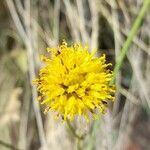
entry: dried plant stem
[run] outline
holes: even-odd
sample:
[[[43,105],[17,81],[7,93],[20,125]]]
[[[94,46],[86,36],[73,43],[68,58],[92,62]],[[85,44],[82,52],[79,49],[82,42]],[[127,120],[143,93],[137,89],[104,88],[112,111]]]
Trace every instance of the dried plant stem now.
[[[37,90],[36,92],[36,87],[32,86],[32,82],[34,78],[35,80],[36,75],[35,70],[35,56],[34,58],[35,53],[33,44],[31,36],[31,30],[30,26],[31,22],[30,11],[30,0],[26,1],[26,7],[25,9],[27,17],[26,18],[24,21],[24,25],[21,21],[20,18],[22,16],[19,16],[16,9],[15,4],[13,0],[8,0],[10,1],[6,1],[6,3],[9,9],[13,20],[15,24],[17,29],[18,29],[20,35],[24,41],[24,43],[27,49],[28,64],[29,68],[29,75],[31,86],[32,94],[32,98],[33,106],[35,114],[38,130],[40,140],[41,144],[41,147],[47,150],[47,145],[45,137],[44,128],[41,114],[39,106],[39,103],[34,99],[37,99],[38,95]],[[25,30],[24,28],[25,25]]]
[[[7,148],[14,150],[20,150],[11,144],[5,142],[1,140],[0,141],[0,145],[1,145]]]
[[[135,21],[134,22],[130,32],[129,33],[129,34],[124,44],[123,45],[121,52],[118,58],[114,69],[114,73],[113,78],[111,83],[114,83],[115,81],[115,79],[121,67],[122,63],[129,48],[133,40],[133,39],[137,33],[143,18],[144,18],[145,14],[146,13],[148,9],[150,4],[150,0],[145,0],[141,9]]]

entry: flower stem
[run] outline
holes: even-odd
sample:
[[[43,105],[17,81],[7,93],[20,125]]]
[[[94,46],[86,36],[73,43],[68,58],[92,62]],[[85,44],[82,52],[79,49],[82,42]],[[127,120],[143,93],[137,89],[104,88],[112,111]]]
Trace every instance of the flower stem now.
[[[74,128],[71,124],[69,120],[67,118],[66,120],[68,127],[73,135],[75,136],[73,137],[76,137],[79,141],[84,139],[84,135],[82,136],[81,136],[77,134],[75,129]]]
[[[113,77],[111,83],[112,85],[115,81],[115,79],[120,69],[126,54],[133,40],[133,39],[137,33],[143,19],[150,5],[150,0],[144,0],[143,6],[142,7],[137,17],[134,22],[127,38],[123,45],[120,56],[118,58],[115,66],[114,71]]]

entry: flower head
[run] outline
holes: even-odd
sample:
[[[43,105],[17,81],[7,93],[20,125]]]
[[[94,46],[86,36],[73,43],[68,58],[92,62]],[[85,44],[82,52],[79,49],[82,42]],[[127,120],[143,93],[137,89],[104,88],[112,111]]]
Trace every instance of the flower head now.
[[[51,57],[42,56],[41,59],[45,62],[46,66],[40,70],[39,78],[34,81],[38,89],[41,94],[39,97],[41,104],[45,104],[46,108],[46,112],[50,110],[56,112],[57,116],[61,116],[64,120],[68,119],[69,120],[73,120],[77,116],[84,116],[87,120],[90,116],[95,117],[98,112],[105,112],[107,105],[107,101],[113,101],[114,97],[114,91],[115,93],[114,86],[109,84],[112,77],[112,72],[106,68],[112,64],[106,64],[105,55],[103,55],[99,58],[94,56],[96,51],[90,54],[87,46],[83,46],[80,44],[75,44],[69,47],[65,41],[59,47],[55,48],[48,48],[47,51],[51,53]]]

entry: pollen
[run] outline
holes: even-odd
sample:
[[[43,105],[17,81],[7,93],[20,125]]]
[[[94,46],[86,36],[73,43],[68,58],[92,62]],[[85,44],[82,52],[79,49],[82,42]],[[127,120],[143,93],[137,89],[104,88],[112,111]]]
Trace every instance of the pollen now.
[[[40,104],[45,106],[45,112],[51,111],[55,112],[56,116],[64,119],[73,120],[77,117],[83,116],[87,121],[91,118],[95,118],[99,113],[105,113],[107,109],[109,101],[114,101],[114,97],[115,89],[114,85],[109,85],[112,78],[112,72],[108,69],[111,63],[106,63],[106,57],[104,53],[100,58],[95,56],[96,51],[93,51],[93,53],[89,53],[88,46],[84,46],[80,44],[74,44],[70,46],[64,41],[61,45],[55,48],[47,48],[49,56],[42,56],[41,59],[46,65],[39,71],[39,78],[33,81],[37,86],[37,90],[40,92],[38,100],[42,103]]]

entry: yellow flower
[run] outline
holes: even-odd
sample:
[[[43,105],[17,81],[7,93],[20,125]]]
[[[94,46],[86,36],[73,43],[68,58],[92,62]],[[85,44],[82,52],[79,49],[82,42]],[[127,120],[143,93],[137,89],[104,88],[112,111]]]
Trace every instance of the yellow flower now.
[[[55,112],[57,116],[61,117],[65,120],[73,120],[77,116],[84,116],[87,120],[91,117],[95,118],[94,117],[100,112],[104,113],[107,107],[107,101],[113,101],[114,97],[114,85],[109,84],[111,80],[112,76],[112,72],[106,68],[112,64],[106,64],[105,54],[98,58],[94,56],[96,51],[90,54],[87,46],[83,46],[80,44],[75,44],[69,47],[65,41],[59,47],[55,48],[49,48],[46,50],[52,54],[50,58],[43,56],[40,58],[45,62],[46,66],[40,70],[39,78],[34,81],[35,84],[37,84],[37,88],[41,95],[38,99],[41,101],[41,104],[45,104],[46,108],[46,112],[50,110]]]

